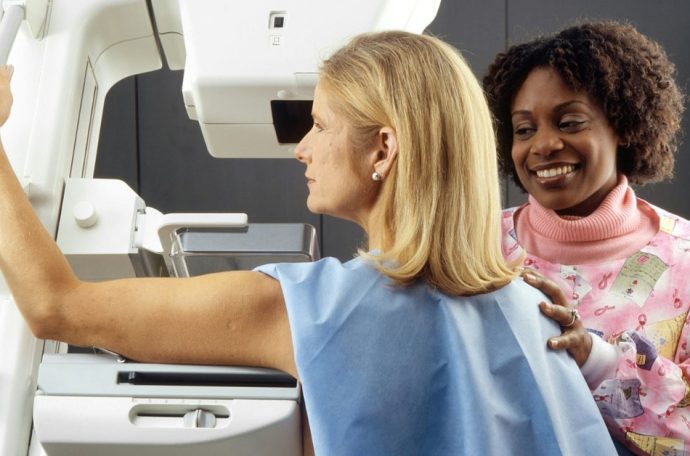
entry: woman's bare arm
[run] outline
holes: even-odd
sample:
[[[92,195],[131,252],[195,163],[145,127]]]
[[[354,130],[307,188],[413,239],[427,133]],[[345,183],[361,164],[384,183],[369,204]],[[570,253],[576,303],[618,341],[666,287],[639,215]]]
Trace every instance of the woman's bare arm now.
[[[296,376],[288,320],[279,283],[270,277],[254,272],[230,272],[185,279],[164,278],[128,279],[96,283],[81,282],[75,275],[54,241],[37,218],[7,159],[4,149],[0,144],[0,267],[20,310],[35,335],[83,346],[100,346],[140,361],[163,362],[232,364],[274,367]],[[3,67],[0,71],[0,126],[7,119],[12,101],[9,85],[11,70]]]

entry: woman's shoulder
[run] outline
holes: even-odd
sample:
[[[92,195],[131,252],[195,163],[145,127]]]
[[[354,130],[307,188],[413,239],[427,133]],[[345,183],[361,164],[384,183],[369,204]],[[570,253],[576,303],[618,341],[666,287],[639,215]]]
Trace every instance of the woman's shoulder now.
[[[365,271],[368,273],[371,268],[363,261],[357,257],[351,260],[344,262],[334,257],[325,257],[319,260],[308,262],[273,263],[259,266],[253,270],[266,274],[279,280],[282,278],[288,280],[302,281],[308,278],[312,279],[324,276],[333,275],[346,274],[354,272]]]
[[[527,302],[538,304],[541,301],[546,299],[544,294],[542,292],[526,283],[522,278],[517,277],[504,286],[486,295],[497,302],[520,303],[519,305],[523,305]]]
[[[650,203],[643,199],[638,198],[638,206],[641,210],[658,218],[659,233],[664,233],[681,239],[690,240],[690,221],[682,216],[673,213]]]
[[[529,285],[521,278],[517,277],[503,286],[491,292],[460,298],[467,301],[472,301],[478,305],[497,305],[500,307],[513,307],[521,311],[525,311],[528,307],[533,309],[535,315],[539,313],[538,306],[539,302],[546,300],[545,295],[537,289]]]
[[[325,296],[336,297],[347,293],[353,289],[368,287],[379,288],[377,282],[383,280],[383,275],[365,261],[358,257],[344,263],[337,258],[327,257],[313,262],[267,264],[257,267],[255,271],[263,273],[279,281],[286,299],[292,297],[301,300],[314,298],[325,293]]]

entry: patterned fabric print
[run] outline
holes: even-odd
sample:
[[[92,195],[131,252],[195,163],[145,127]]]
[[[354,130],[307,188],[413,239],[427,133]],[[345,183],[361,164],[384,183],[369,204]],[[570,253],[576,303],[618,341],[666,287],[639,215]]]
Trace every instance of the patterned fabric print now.
[[[605,380],[592,393],[613,435],[639,454],[662,455],[690,455],[690,359],[688,311],[690,307],[690,222],[638,199],[638,204],[648,204],[660,217],[660,229],[646,247],[628,258],[593,265],[564,265],[551,263],[526,252],[523,262],[524,266],[534,269],[558,283],[577,309],[588,330],[615,345],[622,355],[614,378]],[[514,214],[520,208],[510,208],[503,212],[503,252],[508,260],[519,259],[525,252],[517,242],[514,224]]]
[[[645,454],[656,456],[682,456],[685,454],[682,440],[651,436],[639,434],[632,432],[627,432],[626,437],[627,443],[631,446],[640,449]]]

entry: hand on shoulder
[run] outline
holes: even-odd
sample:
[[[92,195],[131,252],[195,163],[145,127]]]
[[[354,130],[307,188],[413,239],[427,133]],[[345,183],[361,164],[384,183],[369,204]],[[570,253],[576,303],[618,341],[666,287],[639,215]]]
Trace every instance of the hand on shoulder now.
[[[576,310],[570,306],[563,292],[557,284],[533,270],[525,270],[522,275],[523,279],[528,283],[541,291],[551,298],[552,303],[540,302],[540,308],[543,314],[557,322],[562,327],[562,335],[550,338],[547,343],[550,348],[557,350],[566,349],[580,367],[587,361],[592,349],[592,337],[582,323]]]

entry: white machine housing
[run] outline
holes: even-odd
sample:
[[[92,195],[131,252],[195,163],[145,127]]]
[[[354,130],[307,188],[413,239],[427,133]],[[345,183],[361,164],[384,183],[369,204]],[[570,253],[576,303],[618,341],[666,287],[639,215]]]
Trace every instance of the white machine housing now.
[[[276,454],[293,455],[301,454],[301,420],[299,410],[299,385],[290,375],[268,369],[211,366],[159,365],[121,362],[109,355],[70,354],[66,355],[45,355],[39,372],[38,391],[34,401],[35,429],[43,449],[51,456],[99,455],[104,456],[134,455],[141,456],[231,455],[240,456],[272,455]]]
[[[128,257],[154,244],[163,251],[173,223],[136,197],[127,196],[119,206],[129,218],[110,239],[111,244],[84,251],[83,245],[98,245],[87,239],[89,230],[71,228],[103,224],[106,219],[93,220],[93,211],[106,215],[107,211],[78,204],[90,196],[72,192],[93,176],[105,97],[110,88],[122,78],[162,68],[164,59],[172,69],[184,69],[183,95],[190,117],[198,120],[210,153],[218,157],[290,157],[290,145],[278,142],[271,101],[311,101],[320,61],[353,36],[361,32],[397,28],[420,33],[436,15],[440,0],[354,0],[345,4],[335,0],[257,0],[248,3],[223,0],[3,0],[3,10],[18,5],[24,8],[25,18],[8,59],[15,69],[12,84],[15,103],[12,115],[2,130],[2,141],[14,169],[44,227],[57,238],[59,221],[73,224],[61,234],[60,244],[76,251],[82,261],[109,261],[121,254]],[[71,442],[55,435],[58,425],[74,429],[108,429],[109,423],[133,423],[121,414],[130,409],[97,404],[167,400],[184,403],[194,397],[159,398],[154,387],[142,396],[108,396],[104,381],[99,384],[103,394],[86,395],[37,392],[37,377],[42,357],[46,360],[45,370],[57,363],[84,363],[83,377],[102,361],[75,359],[64,344],[34,339],[14,305],[10,291],[2,281],[0,289],[0,454],[11,456],[65,454],[137,454],[137,446],[159,440],[156,433],[170,433],[170,429],[152,426],[140,440],[126,432],[86,434]],[[196,444],[195,454],[218,454],[217,435],[204,430],[209,445]],[[148,220],[147,227],[156,227],[159,243],[131,233]],[[116,260],[116,269],[102,268],[103,276],[130,275],[127,263]],[[70,185],[68,211],[61,214],[66,179],[75,182]],[[286,442],[280,454],[296,454],[300,451]],[[286,407],[298,414],[294,397],[275,399],[293,402]],[[49,453],[41,444],[40,433],[52,442]],[[32,407],[39,432],[32,435]],[[246,224],[246,219],[233,215],[231,223]],[[192,429],[184,434],[195,440],[199,435]],[[83,185],[84,192],[91,192],[96,183]],[[65,391],[70,390],[69,379],[62,380]],[[257,396],[245,400],[275,400]],[[270,448],[254,454],[271,454]],[[203,400],[234,400],[220,397]]]
[[[248,8],[229,8],[227,1],[180,0],[179,12],[186,56],[183,94],[189,117],[198,120],[209,151],[215,157],[243,157],[292,158],[293,141],[283,141],[276,133],[301,120],[279,117],[271,105],[312,99],[320,62],[354,36],[364,32],[391,29],[422,31],[435,17],[440,1],[396,0],[351,0],[346,3],[330,0],[319,1],[287,0],[253,0]],[[171,58],[175,63],[180,60],[178,46],[170,50]],[[228,39],[223,39],[226,31],[232,31]],[[308,107],[303,115],[310,120]]]

